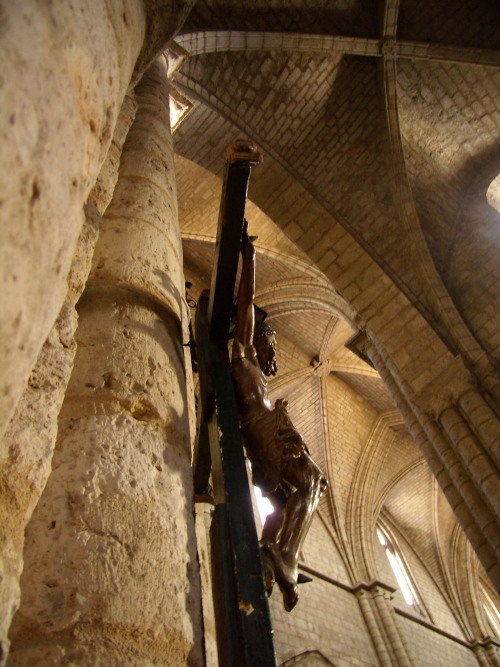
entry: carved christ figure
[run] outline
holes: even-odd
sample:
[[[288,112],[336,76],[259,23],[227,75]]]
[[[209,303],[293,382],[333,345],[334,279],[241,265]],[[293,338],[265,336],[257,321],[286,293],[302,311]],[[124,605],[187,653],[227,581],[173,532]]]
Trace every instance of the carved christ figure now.
[[[274,510],[266,519],[260,543],[267,593],[271,594],[274,583],[277,582],[282,593],[285,609],[290,612],[297,602],[298,558],[300,549],[308,530],[320,497],[327,485],[326,478],[312,459],[304,441],[293,425],[287,412],[287,402],[279,398],[272,407],[269,399],[266,377],[276,375],[276,334],[268,324],[262,323],[255,328],[254,302],[255,282],[255,249],[248,235],[245,222],[241,249],[242,257],[242,271],[238,291],[236,325],[231,364],[240,413],[242,433],[248,457],[251,463],[254,482],[273,505]]]

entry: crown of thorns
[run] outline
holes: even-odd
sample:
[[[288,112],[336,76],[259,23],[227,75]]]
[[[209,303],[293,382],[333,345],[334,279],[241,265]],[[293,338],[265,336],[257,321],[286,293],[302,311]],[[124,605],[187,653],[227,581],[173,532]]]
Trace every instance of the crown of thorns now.
[[[254,333],[254,340],[267,336],[276,335],[275,331],[270,325],[265,322],[261,322],[256,325]]]

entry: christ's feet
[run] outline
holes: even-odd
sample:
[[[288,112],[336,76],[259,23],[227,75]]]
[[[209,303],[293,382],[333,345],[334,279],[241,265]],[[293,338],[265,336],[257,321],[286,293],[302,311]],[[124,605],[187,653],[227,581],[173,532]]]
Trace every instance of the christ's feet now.
[[[291,611],[297,603],[299,597],[297,590],[297,567],[286,564],[275,544],[264,544],[261,549],[264,571],[264,576],[267,594],[270,595],[275,581],[277,582],[282,593],[285,611]]]
[[[274,563],[272,557],[270,553],[264,546],[261,550],[261,555],[263,570],[264,581],[267,595],[270,597],[272,593],[273,587],[275,582]]]

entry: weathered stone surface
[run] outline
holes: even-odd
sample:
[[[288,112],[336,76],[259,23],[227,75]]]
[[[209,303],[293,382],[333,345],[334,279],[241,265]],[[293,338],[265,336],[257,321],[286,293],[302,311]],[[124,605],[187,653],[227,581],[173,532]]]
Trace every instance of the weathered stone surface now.
[[[63,421],[50,484],[36,510],[27,534],[24,595],[21,612],[13,627],[13,649],[10,664],[60,664],[63,659],[78,665],[170,664],[174,665],[189,664],[189,655],[195,642],[190,621],[193,603],[198,594],[196,554],[192,534],[192,509],[189,497],[189,452],[178,445],[179,434],[172,423],[152,422],[123,411],[112,415],[89,416],[78,420]],[[53,646],[49,651],[42,645],[47,642]],[[38,646],[32,650],[29,644],[35,641]]]
[[[45,485],[51,468],[52,455],[57,433],[57,420],[71,372],[76,348],[74,337],[78,317],[74,305],[82,293],[90,268],[91,260],[101,221],[101,217],[94,205],[87,205],[85,209],[85,220],[68,277],[68,295],[54,326],[45,342],[1,444],[0,473],[0,501],[2,524],[7,527],[0,545],[0,596],[4,610],[0,626],[0,639],[5,655],[8,649],[7,631],[20,599],[19,579],[23,564],[24,530]]]
[[[68,295],[73,305],[75,305],[83,292],[90,270],[91,262],[102,221],[102,217],[94,204],[89,203],[84,206],[85,220],[80,235],[67,280],[68,286]]]
[[[182,437],[177,442],[187,453],[190,449],[189,434],[183,430],[186,425],[183,420],[187,409],[185,405],[185,381],[180,322],[168,311],[144,295],[138,295],[128,290],[109,286],[89,286],[78,305],[80,321],[76,336],[79,348],[74,372],[69,383],[61,417],[77,419],[89,414],[106,414],[126,410],[142,422],[169,421],[175,417],[181,421],[175,425]]]
[[[104,213],[112,198],[114,190],[118,177],[118,173],[123,145],[131,125],[134,119],[137,108],[137,103],[135,99],[135,93],[132,91],[125,96],[117,121],[112,141],[96,182],[89,196],[88,203],[93,203],[101,214]]]
[[[111,203],[106,211],[104,232],[99,241],[99,251],[94,258],[90,279],[97,284],[117,283],[139,291],[149,293],[151,297],[169,308],[180,317],[182,301],[184,294],[184,279],[182,269],[182,249],[177,219],[177,196],[173,152],[164,149],[162,142],[169,127],[168,101],[168,86],[161,86],[161,74],[166,75],[166,62],[162,56],[160,67],[137,87],[136,92],[144,101],[144,108],[137,111],[133,129],[129,134],[123,150],[120,166],[120,179]]]
[[[201,665],[201,599],[192,500],[191,452],[182,336],[181,251],[178,227],[165,59],[150,68],[137,90],[138,111],[123,150],[119,180],[96,247],[92,272],[78,307],[80,320],[76,336],[78,350],[60,419],[59,434],[50,477],[27,531],[22,605],[13,624],[11,664],[57,663],[117,665],[130,664]]]
[[[0,657],[7,654],[8,648],[7,634],[11,620],[19,604],[20,595],[19,580],[23,562],[24,529],[39,498],[50,472],[52,454],[57,432],[57,419],[71,370],[76,346],[73,339],[77,319],[73,304],[67,299],[53,329],[44,345],[4,437],[0,469],[0,523],[2,527],[0,539],[0,598],[2,602],[2,613],[0,617]]]
[[[55,320],[66,294],[66,278],[83,221],[83,205],[100,169],[109,145],[118,113],[145,35],[146,19],[141,0],[94,0],[45,2],[41,0],[28,0],[22,3],[2,2],[0,18],[2,29],[0,56],[2,63],[0,125],[2,150],[0,158],[1,282],[4,296],[0,329],[0,355],[3,361],[0,371],[0,428],[4,431],[39,351]]]

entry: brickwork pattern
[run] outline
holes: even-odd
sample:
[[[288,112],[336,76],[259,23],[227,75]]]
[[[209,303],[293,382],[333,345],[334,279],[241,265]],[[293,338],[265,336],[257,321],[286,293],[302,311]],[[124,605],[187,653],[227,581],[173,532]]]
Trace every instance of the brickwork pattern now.
[[[259,241],[257,241],[257,258],[256,281],[256,294],[265,289],[270,284],[276,283],[280,281],[286,281],[303,275],[303,271],[290,263],[281,262],[277,257],[267,255],[263,253],[259,253],[258,246]]]
[[[355,392],[363,397],[371,405],[380,412],[383,412],[394,409],[394,404],[388,395],[382,381],[378,378],[374,378],[363,375],[358,375],[353,372],[334,371],[336,376],[352,388]]]
[[[411,548],[404,548],[406,546],[405,542],[400,542],[403,548],[404,555],[410,571],[417,585],[417,591],[421,596],[424,604],[429,612],[431,622],[438,627],[448,632],[457,638],[466,639],[463,629],[459,625],[450,605],[444,596],[445,591],[440,586],[439,580],[435,575],[435,571],[430,571],[430,567],[427,561],[423,562],[421,558],[416,556],[414,552]],[[399,606],[405,610],[406,602]],[[411,613],[413,613],[411,609],[406,608]],[[417,611],[414,615],[418,616]]]
[[[281,600],[273,594],[270,600],[273,627],[275,634],[275,645],[278,664],[308,649],[318,649],[338,667],[372,667],[379,664],[366,631],[366,627],[355,597],[350,593],[316,578],[312,582],[305,585],[300,601],[293,613],[289,614],[282,609]]]
[[[406,501],[406,495],[410,498],[418,497],[418,488],[424,495],[424,490],[429,494],[433,488],[433,478],[428,468],[425,464],[421,453],[408,433],[390,429],[386,437],[390,444],[390,452],[391,460],[382,469],[379,473],[376,492],[383,495],[383,501],[387,507],[390,500],[394,503],[389,508],[395,515],[398,504]],[[401,477],[402,471],[406,471],[404,484],[399,488],[397,480]],[[408,483],[408,494],[406,494],[404,488]],[[426,515],[424,521],[430,519],[430,515]],[[424,513],[427,509],[421,508]],[[429,506],[428,511],[432,510]],[[413,515],[414,511],[409,513]]]
[[[278,373],[276,380],[270,379],[270,391],[274,394],[276,381],[280,381],[283,376],[287,373],[292,373],[298,370],[302,370],[308,366],[309,358],[304,352],[285,336],[280,334],[279,323],[270,318],[269,322],[272,326],[276,325],[277,337],[279,344],[277,348],[276,356],[278,367]],[[282,392],[281,381],[279,392]]]
[[[280,0],[272,0],[258,7],[244,3],[233,6],[230,13],[226,11],[226,6],[222,1],[204,0],[196,3],[183,28],[183,32],[206,29],[237,30],[268,30],[271,24],[277,30],[318,34],[351,34],[356,31],[363,36],[370,37],[375,36],[377,16],[376,9],[369,0],[338,7],[327,0],[314,0],[310,2],[303,0],[296,0],[292,3],[284,3]]]
[[[485,191],[499,169],[494,163],[494,148],[498,140],[498,126],[500,122],[500,72],[488,68],[430,63],[414,63],[403,61],[398,68],[399,106],[402,131],[404,136],[408,170],[422,222],[431,251],[443,278],[462,315],[485,348],[497,354],[500,341],[498,248],[500,237],[497,214],[487,206]],[[479,170],[477,158],[471,156],[484,155],[483,161],[492,161],[490,170],[483,165]]]
[[[334,366],[344,367],[357,368],[359,373],[378,377],[378,373],[365,361],[361,359],[350,350],[343,343],[354,335],[354,330],[351,335],[346,336],[339,346],[339,339],[335,340],[335,331],[332,336],[332,345],[336,345],[335,346],[331,353],[334,360]]]
[[[423,627],[403,617],[398,618],[399,625],[411,646],[417,660],[418,667],[450,667],[450,665],[460,665],[460,667],[477,667],[478,663],[476,658],[472,650],[456,642],[436,633],[430,632]]]
[[[418,315],[401,293],[397,293],[394,287],[361,250],[348,234],[332,221],[321,207],[309,198],[308,205],[303,208],[308,195],[302,190],[274,163],[272,170],[268,170],[261,194],[264,198],[271,196],[271,206],[267,209],[302,247],[312,256],[340,290],[344,293],[366,318],[378,339],[380,348],[385,349],[384,356],[389,351],[403,378],[410,383],[413,391],[422,392],[441,371],[447,367],[451,359],[441,342],[437,340],[423,318]],[[456,508],[461,502],[460,495],[454,494],[448,483],[447,492]],[[316,231],[319,224],[324,225],[326,220],[333,222],[323,237]],[[434,468],[435,474],[445,474],[442,465]],[[283,203],[293,208],[283,214]],[[253,191],[259,197],[258,182],[254,181],[257,187]],[[293,196],[298,192],[302,193],[300,197]],[[262,167],[270,166],[268,160]],[[395,326],[399,335],[394,336]]]
[[[402,131],[407,143],[420,149],[420,161],[430,160],[438,175],[457,178],[459,186],[469,188],[470,184],[462,180],[468,174],[459,172],[470,158],[494,143],[497,132],[499,111],[498,100],[498,71],[480,66],[436,63],[414,62],[403,60],[398,65],[398,104]],[[436,188],[435,195],[439,196],[440,189]]]
[[[350,387],[334,376],[330,375],[327,380],[328,425],[330,442],[332,465],[330,472],[332,486],[334,495],[342,516],[345,514],[352,482],[361,452],[368,439],[370,428],[377,414],[371,406]]]
[[[423,290],[423,299],[419,298],[421,310],[428,308],[434,313],[433,317],[427,316],[430,321],[434,320],[433,325],[439,328],[441,335],[447,328],[449,333],[457,329],[454,341],[452,336],[452,347],[462,349],[465,339],[469,337],[464,329],[463,337],[458,330],[463,326],[454,309],[452,302],[446,299],[446,293],[434,268],[425,243],[420,235],[420,225],[417,216],[413,213],[412,194],[408,188],[402,188],[406,193],[406,202],[397,204],[398,214],[392,216],[395,221],[399,215],[399,223],[392,230],[389,222],[385,220],[385,232],[390,231],[392,241],[399,235],[396,243],[387,244],[387,236],[381,235],[380,242],[383,247],[383,252],[379,252],[377,241],[369,242],[368,237],[379,232],[382,219],[378,216],[374,225],[362,227],[363,217],[353,204],[356,200],[357,194],[361,189],[358,183],[358,189],[355,193],[346,192],[342,195],[349,195],[350,205],[350,213],[354,212],[355,219],[343,216],[342,224],[352,231],[370,252],[389,272],[403,290],[409,295],[419,291],[419,282],[425,286]],[[288,168],[309,190],[324,205],[332,211],[331,202],[327,201],[332,196],[332,188],[324,189],[319,182],[320,190],[316,189],[317,183],[312,179],[307,180],[306,175],[308,167],[303,158],[299,171],[288,156],[284,159],[275,145],[271,145],[265,129],[259,129],[260,116],[267,113],[261,107],[269,102],[269,94],[260,103],[251,118],[246,117],[241,123],[241,110],[247,116],[247,106],[242,110],[240,104],[237,115],[232,109],[231,104],[239,100],[228,102],[225,96],[209,90],[210,85],[195,76],[182,75],[181,79],[208,103],[218,109],[235,124],[245,128],[252,127],[252,134],[266,149],[275,158]],[[399,151],[401,158],[398,113],[395,85],[395,76],[388,85],[389,77],[386,77],[385,102],[395,110],[392,116],[393,131],[390,138],[394,154]],[[387,212],[392,199],[387,188],[386,197],[382,197],[383,184],[378,171],[376,183],[371,183],[364,195],[365,205],[375,191],[377,203],[384,199],[383,213]],[[361,77],[363,69],[370,60],[366,58],[351,59],[344,57],[342,64],[354,62],[354,75],[349,77],[349,85],[341,86],[342,90],[352,90],[356,88],[357,77]],[[405,181],[404,170],[404,159],[400,165],[396,164],[392,171],[396,182],[393,194],[398,192]],[[445,47],[440,58],[446,60],[462,60],[465,53]],[[241,65],[241,54],[224,54],[222,52],[217,56],[222,63],[224,58],[231,59],[236,69]],[[364,160],[361,182],[370,181],[370,160]],[[337,153],[343,153],[348,147],[350,158],[357,154],[355,142],[348,142],[346,146],[341,148]],[[314,134],[321,133],[321,121],[315,123],[313,132],[308,138],[308,143],[314,145]],[[466,60],[480,62],[485,52],[478,54],[476,59],[474,50],[468,50]],[[337,176],[337,184],[350,169],[356,160],[351,160]],[[396,11],[393,17],[389,11],[392,34],[396,34]],[[352,103],[351,108],[351,116],[355,118],[361,108],[359,104]],[[318,159],[316,163],[333,164],[336,158],[342,160],[335,152],[335,157],[328,160]],[[214,58],[210,62],[210,78],[214,78]],[[381,46],[381,54],[390,56],[392,51]],[[337,217],[342,218],[342,210],[338,206],[334,209]],[[348,136],[350,128],[341,127],[343,137]],[[469,350],[474,346],[471,338],[463,349]],[[366,103],[366,85],[364,85],[363,103]],[[377,159],[382,155],[381,151],[373,151]],[[421,263],[425,268],[419,267],[416,276],[414,269]],[[323,178],[327,170],[322,170],[319,180]],[[299,77],[296,71],[301,69],[300,63],[293,72]],[[224,76],[228,76],[228,68],[224,66]],[[260,92],[260,80],[257,76],[257,86]],[[391,113],[387,113],[387,118],[391,124]],[[404,45],[401,45],[400,53],[405,52]],[[378,132],[377,139],[382,138],[383,133]],[[391,67],[385,67],[386,74],[390,71]],[[191,58],[190,62],[195,62],[198,58]],[[326,139],[320,148],[327,145]],[[361,221],[361,232],[357,221]],[[299,54],[295,54],[298,59],[303,57]],[[343,100],[337,100],[340,107]],[[316,150],[317,155],[321,155],[321,151]],[[406,233],[401,231],[407,226]],[[282,144],[281,138],[276,143]],[[248,87],[252,89],[252,81]],[[281,52],[275,55],[282,56]],[[289,107],[286,112],[290,114]],[[252,63],[256,60],[253,56]]]
[[[288,308],[286,313],[278,316],[273,316],[272,320],[276,325],[277,329],[281,326],[286,328],[288,338],[290,339],[308,355],[310,363],[314,357],[319,356],[324,339],[325,331],[331,315],[324,312],[312,311],[307,303],[299,304],[296,303],[292,304],[293,312]],[[303,310],[299,310],[302,305]]]
[[[403,148],[405,155],[406,171],[415,197],[416,209],[432,256],[441,273],[445,278],[449,267],[453,246],[456,241],[456,237],[463,225],[463,195],[460,189],[460,184],[447,170],[444,172],[434,168],[432,161],[423,159],[420,150],[404,137],[403,142]]]
[[[432,379],[434,373],[421,370],[426,366],[439,374],[439,368],[444,368],[450,359],[444,348],[438,343],[422,318],[416,314],[402,295],[395,292],[392,287],[365,256],[352,238],[340,230],[332,216],[325,215],[325,209],[318,205],[302,187],[274,161],[268,159],[255,173],[256,177],[252,181],[252,195],[257,202],[266,202],[265,210],[318,264],[342,293],[347,296],[374,329],[382,347],[385,347],[416,391],[423,389]],[[402,266],[409,261],[402,244],[384,248],[384,262],[392,262],[392,251]],[[359,446],[358,457],[354,456],[351,471],[355,468],[364,444]],[[448,603],[441,598],[443,606],[442,619],[446,617]],[[389,475],[381,484],[380,489],[392,483]],[[398,282],[398,286],[411,294],[409,287]],[[436,240],[442,230],[434,225]],[[346,475],[345,484],[349,494],[349,475]],[[353,434],[346,433],[344,438],[348,443]],[[407,282],[410,272],[400,274]],[[399,461],[400,452],[396,450],[393,457]],[[189,148],[186,141],[183,148],[189,155]],[[404,468],[402,464],[397,470],[404,475]],[[431,568],[435,574],[437,565],[435,561]],[[243,108],[243,114],[247,119],[248,109]],[[204,117],[206,123],[210,115],[206,113]],[[399,336],[394,336],[395,326]],[[255,125],[262,121],[258,118]]]
[[[224,161],[220,158],[220,172],[214,173],[185,158],[180,155],[176,155],[176,172],[179,197],[179,219],[182,235],[200,234],[215,239],[216,235],[222,185],[221,175],[223,170]],[[310,265],[310,260],[281,230],[276,227],[264,212],[249,199],[247,201],[245,215],[249,221],[251,234],[258,236],[257,248],[267,247],[287,261],[293,258]]]
[[[449,603],[439,592],[439,563],[430,556],[434,552],[429,527],[433,517],[420,508],[430,508],[433,500],[428,486],[425,494],[418,473],[411,487],[412,477],[405,472],[421,456],[406,431],[387,429],[383,448],[374,451],[372,456],[386,461],[368,499],[357,507],[357,512],[364,512],[371,507],[378,507],[382,499],[386,499],[385,514],[405,530],[404,507],[398,505],[403,501],[404,487],[408,488],[411,504],[407,505],[406,511],[418,515],[423,520],[406,539],[398,532],[406,559],[418,576],[419,590],[424,592],[427,607],[431,598],[434,621],[442,628],[457,636],[457,626],[451,613]],[[346,500],[352,492],[352,478],[368,439],[371,425],[377,414],[376,410],[350,388],[331,374],[326,380],[327,387],[333,384],[336,402],[341,394],[339,387],[343,387],[346,403],[350,404],[351,412],[343,422],[330,427],[330,439],[334,435],[338,444],[332,451],[336,469],[342,473],[331,478],[334,501],[343,517]],[[322,438],[319,426],[322,410],[318,378],[310,374],[294,379],[294,370],[301,372],[307,371],[308,357],[301,348],[285,336],[281,336],[277,354],[283,353],[280,363],[286,375],[271,382],[278,385],[274,393],[290,398],[292,418],[310,444]],[[338,526],[330,513],[321,511],[316,517],[303,549],[302,557],[307,565],[344,583],[350,584],[349,564],[336,545],[339,538]],[[291,616],[281,611],[281,602],[278,595],[271,599],[278,652],[284,659],[305,650],[314,648],[329,656],[321,642],[299,642]],[[375,575],[390,584],[397,585],[383,553],[378,553]],[[337,356],[343,362],[352,361],[352,353],[338,349]],[[408,608],[400,592],[396,591],[394,601],[402,609]],[[300,604],[294,615],[308,596],[312,588],[304,587]],[[345,664],[357,664],[358,656],[343,657]],[[419,545],[418,554],[408,547],[409,540],[415,540]],[[279,335],[279,324],[288,329],[283,316],[275,316]],[[358,442],[357,453],[353,454],[352,438]],[[296,396],[299,400],[298,405],[308,407],[297,412]],[[314,451],[314,458],[318,460],[321,454]],[[343,543],[343,549],[353,547]],[[338,500],[344,496],[344,505]],[[339,414],[344,408],[337,407]],[[292,379],[287,382],[287,373]],[[421,465],[418,470],[426,470]],[[432,480],[427,472],[427,480]]]
[[[348,123],[348,127],[330,127],[313,153],[310,148],[318,138],[307,138],[298,153],[294,164],[289,157],[290,151],[284,149],[298,130],[289,132],[289,137],[274,137],[276,123],[268,124],[279,149],[271,148],[271,137],[259,131],[256,120],[264,111],[254,109],[254,99],[238,103],[238,109],[245,117],[244,121],[223,104],[216,92],[208,101],[222,110],[224,115],[243,131],[249,134],[308,189],[302,190],[289,174],[278,174],[276,166],[267,159],[255,172],[250,194],[265,203],[265,211],[276,220],[280,217],[287,221],[286,227],[279,223],[293,240],[297,240],[306,228],[310,232],[300,245],[307,253],[318,241],[322,241],[321,247],[326,248],[323,230],[327,227],[325,211],[339,219],[371,253],[416,303],[425,303],[422,288],[414,274],[413,264],[409,261],[408,248],[394,213],[388,183],[382,175],[386,173],[381,145],[376,145],[382,138],[377,109],[368,110],[363,106],[364,121],[359,124],[350,123],[352,116],[351,100],[345,100],[346,110],[338,119],[338,123]],[[187,155],[196,148],[203,161],[205,152],[203,147],[198,151],[199,143],[207,140],[197,133],[193,139],[187,137],[188,127],[181,126],[176,147]],[[304,120],[299,118],[295,123],[311,122],[316,134],[326,121],[331,124],[335,122],[337,107],[333,106],[324,116],[314,120],[314,110]],[[318,182],[307,181],[305,174],[308,160],[313,165],[319,164],[319,155],[324,155],[329,167],[321,175]],[[356,139],[351,143],[346,137],[356,131],[369,132],[364,120],[371,125],[374,144]],[[196,114],[212,139],[213,134],[207,113],[198,110],[187,120],[194,126]],[[382,217],[387,230],[392,229],[392,245],[388,245],[389,234],[379,234]],[[293,116],[293,106],[288,101],[284,108],[285,119]],[[177,79],[189,88],[191,79],[182,72]],[[368,100],[366,86],[362,84],[359,99]],[[327,149],[337,137],[343,137],[341,145]],[[348,81],[342,88],[348,89],[352,78],[348,70],[344,75]],[[347,151],[350,155],[344,163],[337,163]],[[360,171],[356,179],[352,171],[357,165]],[[359,152],[359,160],[354,159],[350,151]],[[370,158],[360,155],[364,149],[370,152]],[[271,105],[268,114],[274,118],[275,109]],[[215,71],[210,69],[209,79],[216,77]],[[228,123],[228,138],[234,131]],[[204,85],[213,87],[212,81],[205,81]],[[375,78],[371,93],[376,94]],[[205,88],[196,91],[203,96]],[[244,67],[238,74],[244,77]],[[337,204],[345,209],[334,209]],[[225,144],[218,149],[223,152]],[[214,61],[218,54],[212,54]],[[213,153],[217,152],[211,143]],[[249,90],[250,82],[244,89]]]
[[[322,512],[315,515],[302,550],[302,562],[306,565],[323,574],[336,580],[346,584],[350,584],[350,578],[341,554],[337,548],[327,527]],[[307,596],[307,586],[302,589],[304,596]]]
[[[497,254],[495,250],[500,244],[497,240],[499,235],[500,215],[490,209],[483,203],[483,207],[491,222],[486,233],[482,235],[478,242],[477,237],[472,239],[466,231],[462,236],[460,246],[455,249],[450,269],[450,281],[453,285],[450,290],[458,307],[472,330],[485,348],[496,360],[500,359],[500,322],[498,306],[499,302],[498,286],[500,282],[500,273]]]
[[[498,36],[498,7],[488,1],[473,3],[464,3],[459,0],[449,0],[444,3],[435,3],[424,7],[416,0],[406,0],[401,5],[398,24],[398,34],[399,38],[435,43],[440,42],[465,46],[488,48],[499,48],[500,44]]]
[[[387,235],[380,234],[381,229],[394,231],[400,240],[399,226],[392,206],[383,158],[381,129],[377,103],[376,67],[370,60],[346,56],[341,60],[303,54],[296,55],[277,53],[244,55],[246,54],[211,54],[188,59],[178,80],[195,80],[231,108],[238,108],[239,116],[250,134],[255,137],[279,160],[335,215],[356,232],[379,255],[388,258]],[[410,269],[399,244],[392,252],[391,261],[399,263],[398,268],[405,274]],[[232,91],[231,99],[221,91],[228,87]],[[229,76],[239,81],[239,86],[231,85]],[[277,114],[282,120],[278,126],[274,120]]]
[[[362,56],[342,55],[340,46],[311,55],[297,50],[202,54],[187,60],[178,79],[222,115],[197,102],[176,138],[185,243],[185,269],[198,289],[209,284],[224,150],[232,138],[247,133],[268,152],[252,183],[248,212],[259,235],[258,293],[278,328],[280,375],[269,384],[273,395],[290,398],[290,414],[331,481],[302,552],[305,562],[324,573],[301,591],[301,603],[293,615],[283,613],[279,594],[271,598],[280,660],[314,648],[339,665],[377,665],[371,639],[378,642],[349,585],[359,584],[386,640],[383,650],[407,665],[400,629],[422,665],[477,664],[470,649],[395,613],[383,584],[372,593],[363,581],[379,575],[386,583],[395,581],[374,540],[373,527],[379,512],[397,538],[436,624],[449,632],[476,639],[483,633],[477,599],[477,566],[440,492],[406,432],[384,396],[376,396],[381,382],[338,347],[349,330],[364,330],[367,349],[487,567],[492,572],[495,440],[493,412],[480,394],[484,367],[472,378],[455,351],[471,349],[447,293],[428,288],[434,276],[411,202],[413,195],[434,259],[464,317],[485,348],[494,353],[500,341],[497,268],[492,250],[496,222],[479,199],[496,156],[490,152],[498,125],[498,56],[468,53],[450,47],[450,58],[468,57],[469,66],[398,60],[399,112],[392,58],[428,47],[380,41]],[[143,660],[161,660],[176,639],[154,629],[187,631],[174,662],[202,662],[201,654],[186,656],[202,631],[188,616],[198,620],[187,425],[174,426],[186,412],[181,340],[162,337],[168,317],[157,315],[159,301],[176,313],[183,290],[172,153],[158,142],[168,128],[168,117],[153,112],[156,101],[167,98],[167,76],[146,106],[152,114],[130,155],[134,155],[106,219],[106,231],[81,308],[79,362],[65,404],[56,463],[28,535],[23,610],[30,647],[18,633],[17,646],[31,664],[34,624],[50,618],[40,630],[42,654],[56,659],[61,646],[45,641],[47,628],[68,640],[67,625],[78,622],[83,644],[69,647],[79,661],[100,662],[96,653],[85,655],[88,604],[115,622],[116,633],[98,621],[103,645],[122,651],[140,635],[161,645]],[[13,248],[30,247],[46,267],[30,265],[26,294],[44,293],[29,322],[40,343],[51,316],[58,311],[56,274],[63,280],[77,233],[78,213],[104,158],[121,98],[127,88],[146,25],[149,32],[137,69],[158,45],[166,23],[136,0],[108,12],[102,2],[96,12],[67,9],[53,21],[54,7],[26,23],[27,14],[12,8],[9,30],[22,14],[20,34],[36,36],[34,67],[26,68],[24,43],[7,33],[13,68],[2,82],[16,113],[6,115],[7,140],[16,139],[28,118],[20,153],[5,171],[21,194],[21,213],[29,208],[29,242],[22,244],[22,226],[6,226]],[[365,0],[340,3],[272,0],[257,4],[199,0],[185,28],[239,28],[255,30],[301,30],[379,38],[375,3]],[[402,35],[471,46],[493,46],[492,4],[451,2],[420,8],[414,0],[386,2],[383,38],[395,37],[400,3]],[[407,168],[413,192],[393,201],[383,154],[388,145],[382,127],[384,105],[397,151],[401,121],[406,159],[394,162],[392,172]],[[174,587],[161,580],[146,562],[183,570]],[[49,569],[67,602],[61,606],[46,590]],[[124,300],[106,296],[94,312],[91,295],[110,289],[110,280]],[[40,539],[61,544],[41,563]],[[385,74],[385,100],[377,91],[377,57]],[[58,203],[54,186],[70,178],[73,184]],[[37,341],[26,334],[25,356],[35,357]],[[78,35],[72,51],[60,51],[69,33]],[[8,253],[14,279],[21,267],[16,253]],[[327,352],[340,364],[336,375],[328,374]],[[428,57],[439,60],[449,47],[437,44]],[[76,569],[66,555],[65,540],[82,565]],[[57,224],[68,222],[64,252]],[[57,235],[60,252],[57,258],[48,246]],[[77,158],[58,159],[70,144]],[[18,369],[22,353],[4,357]],[[152,174],[168,167],[168,183]],[[326,363],[313,369],[309,363],[316,354]],[[50,114],[42,115],[37,100],[46,100]],[[129,300],[138,298],[132,325]],[[77,102],[83,118],[67,112]],[[104,608],[94,596],[96,590],[107,598]],[[56,54],[65,55],[58,70],[53,67]],[[46,83],[70,85],[65,93]],[[168,509],[157,515],[153,500]],[[81,27],[100,25],[97,35]],[[74,530],[85,535],[75,546]],[[343,315],[350,324],[334,324]],[[403,606],[399,590],[393,602]]]
[[[213,240],[198,240],[194,238],[183,238],[184,273],[186,281],[192,282],[191,295],[197,302],[202,289],[210,289],[212,272],[215,253]],[[258,256],[256,276],[256,287],[257,293],[256,304],[260,306],[258,292],[263,291],[269,284],[292,280],[303,275],[302,270],[294,266],[293,262],[282,262],[276,255],[268,256],[263,253],[258,252]],[[236,283],[238,285],[239,271]],[[316,337],[320,336],[319,332]]]

